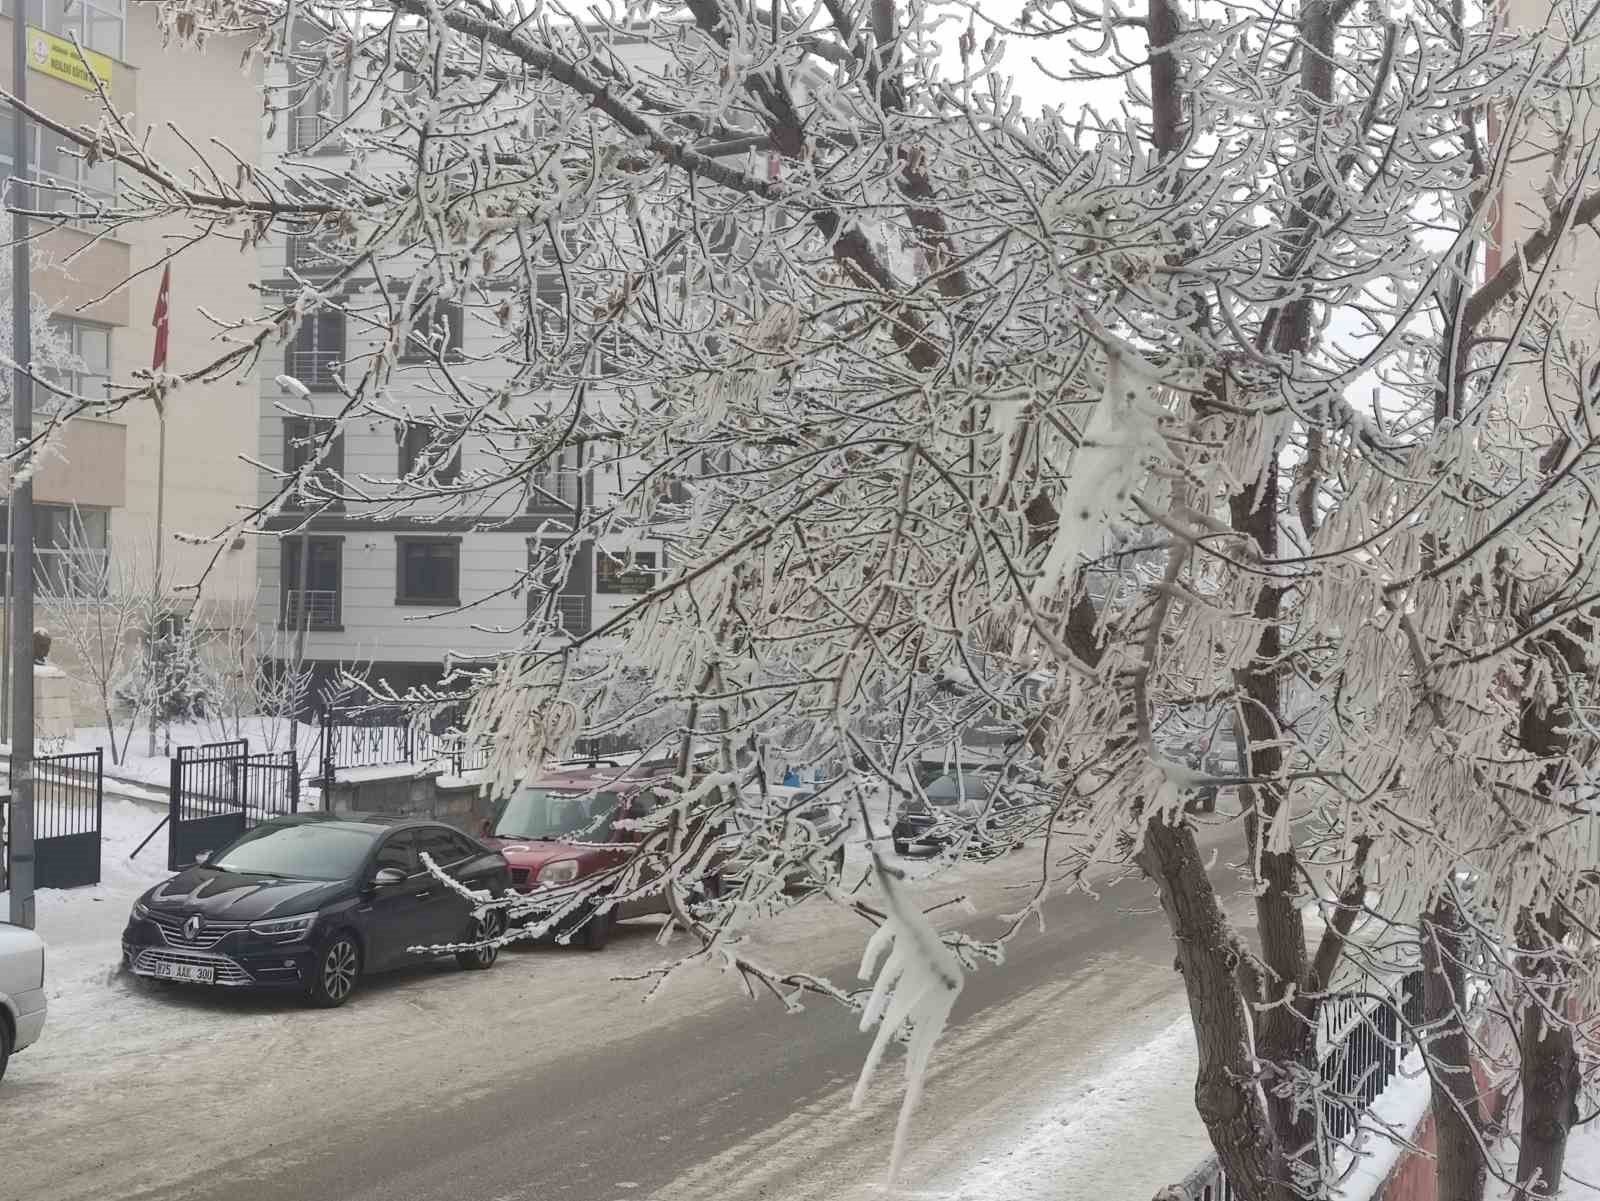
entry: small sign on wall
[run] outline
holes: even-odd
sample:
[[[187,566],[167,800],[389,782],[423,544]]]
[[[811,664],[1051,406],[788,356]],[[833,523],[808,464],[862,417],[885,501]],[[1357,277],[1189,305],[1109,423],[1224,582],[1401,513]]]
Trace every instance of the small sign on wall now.
[[[112,80],[113,60],[104,54],[84,49],[81,57],[78,49],[68,40],[30,26],[28,30],[28,64],[30,68],[88,91],[95,90],[94,78],[84,66],[85,59],[103,85],[109,88]]]

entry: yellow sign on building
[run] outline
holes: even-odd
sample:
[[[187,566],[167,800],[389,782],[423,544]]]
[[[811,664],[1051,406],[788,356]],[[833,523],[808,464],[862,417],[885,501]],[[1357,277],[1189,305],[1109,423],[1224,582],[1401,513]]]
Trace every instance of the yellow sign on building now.
[[[109,88],[112,78],[113,60],[105,55],[85,49],[80,57],[79,50],[70,41],[30,26],[27,31],[28,66],[32,69],[92,92],[95,88],[94,80],[84,65],[85,59],[103,84]]]

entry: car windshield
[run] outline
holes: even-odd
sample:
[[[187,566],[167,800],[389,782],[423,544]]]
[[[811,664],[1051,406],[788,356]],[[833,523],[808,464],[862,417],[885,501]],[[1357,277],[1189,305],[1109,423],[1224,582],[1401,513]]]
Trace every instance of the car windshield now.
[[[937,779],[927,787],[926,794],[929,800],[936,804],[945,805],[955,804],[964,799],[975,800],[984,800],[993,789],[994,776],[974,772],[951,772]]]
[[[530,787],[520,791],[506,801],[493,827],[493,834],[498,837],[540,839],[570,838],[579,841],[602,842],[610,838],[613,817],[618,806],[618,795],[614,792],[585,793]]]
[[[263,825],[250,831],[210,860],[207,865],[220,870],[318,880],[340,880],[356,875],[381,831],[340,824],[307,823],[281,826]]]

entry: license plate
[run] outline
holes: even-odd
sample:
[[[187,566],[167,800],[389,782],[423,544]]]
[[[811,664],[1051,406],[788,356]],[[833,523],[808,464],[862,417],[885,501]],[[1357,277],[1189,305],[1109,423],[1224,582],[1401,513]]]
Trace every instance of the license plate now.
[[[215,979],[215,968],[211,965],[201,965],[182,963],[158,962],[153,965],[153,973],[155,977],[179,981],[212,984]]]

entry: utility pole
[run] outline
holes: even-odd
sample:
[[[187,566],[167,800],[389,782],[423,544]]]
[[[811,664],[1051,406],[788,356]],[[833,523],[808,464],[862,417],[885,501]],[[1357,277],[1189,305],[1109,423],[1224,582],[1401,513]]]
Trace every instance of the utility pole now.
[[[35,926],[34,871],[34,722],[33,621],[34,581],[33,464],[30,456],[19,465],[13,458],[11,501],[12,553],[10,633],[11,637],[11,863],[9,915],[11,923],[31,929]],[[13,106],[12,133],[17,183],[13,183],[13,358],[18,365],[12,379],[13,455],[32,440],[31,365],[31,296],[29,222],[22,210],[32,206],[32,197],[25,184],[30,174],[27,120],[21,106]],[[27,29],[23,4],[13,4],[13,95],[25,103],[27,87]]]

